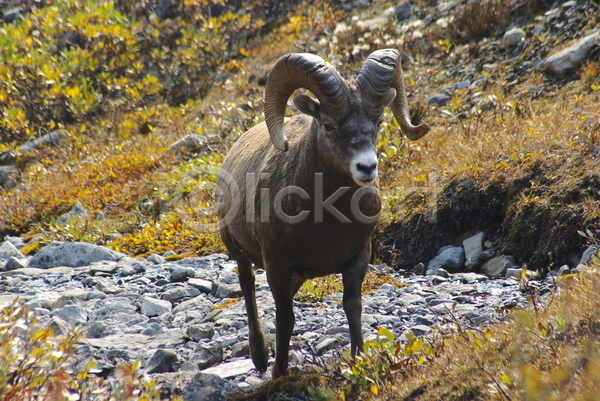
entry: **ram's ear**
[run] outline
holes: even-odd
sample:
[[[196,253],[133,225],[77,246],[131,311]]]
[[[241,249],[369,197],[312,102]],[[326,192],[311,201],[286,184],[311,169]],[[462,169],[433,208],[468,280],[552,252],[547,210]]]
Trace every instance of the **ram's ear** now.
[[[385,93],[384,98],[383,96],[382,102],[385,106],[386,107],[390,105],[395,99],[397,92],[394,88],[389,88]]]
[[[294,106],[301,112],[308,115],[313,117],[318,120],[320,120],[320,104],[318,100],[314,99],[309,96],[305,95],[298,95],[293,98]]]

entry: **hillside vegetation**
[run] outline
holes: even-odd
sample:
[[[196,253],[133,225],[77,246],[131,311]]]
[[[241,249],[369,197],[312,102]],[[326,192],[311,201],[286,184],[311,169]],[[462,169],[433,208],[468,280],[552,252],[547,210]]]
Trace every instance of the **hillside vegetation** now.
[[[422,141],[404,142],[389,112],[379,136],[381,185],[385,208],[374,240],[374,261],[406,269],[431,259],[438,249],[466,233],[482,229],[498,239],[501,249],[529,267],[545,272],[567,264],[571,266],[600,231],[600,45],[596,44],[582,63],[563,74],[553,74],[527,62],[546,59],[599,27],[600,4],[593,0],[574,6],[573,17],[535,20],[557,5],[548,0],[492,0],[460,1],[443,12],[439,1],[413,0],[411,23],[400,24],[393,16],[376,20],[398,4],[387,0],[369,2],[245,0],[120,1],[53,0],[2,2],[5,21],[0,23],[0,237],[17,234],[29,242],[22,252],[32,254],[51,240],[84,241],[104,245],[136,257],[175,251],[175,258],[225,251],[214,229],[213,198],[217,170],[228,149],[244,131],[262,120],[262,96],[268,68],[285,53],[303,50],[321,55],[347,76],[357,71],[365,57],[376,49],[391,47],[402,50],[410,105],[422,108],[434,94],[447,93],[446,104],[429,106],[424,119],[433,129]],[[287,390],[294,399],[401,399],[412,400],[513,399],[536,400],[592,399],[600,386],[597,299],[600,283],[595,269],[560,280],[555,298],[540,301],[531,287],[533,309],[516,312],[513,320],[478,333],[458,331],[456,338],[417,340],[401,345],[387,332],[359,364],[338,374],[330,367],[316,375],[275,381],[251,399],[284,399]],[[502,44],[504,31],[516,25],[528,32],[521,50]],[[89,211],[87,217],[58,222],[78,202]],[[544,27],[540,34],[530,33],[537,24]]]

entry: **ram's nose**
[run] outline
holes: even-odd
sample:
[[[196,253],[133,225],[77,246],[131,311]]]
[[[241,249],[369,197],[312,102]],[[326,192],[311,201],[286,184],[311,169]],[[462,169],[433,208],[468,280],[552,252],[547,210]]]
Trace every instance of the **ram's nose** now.
[[[365,186],[373,184],[378,175],[377,166],[377,158],[375,153],[372,151],[361,153],[361,154],[354,158],[350,167],[351,173],[354,180],[358,185]]]

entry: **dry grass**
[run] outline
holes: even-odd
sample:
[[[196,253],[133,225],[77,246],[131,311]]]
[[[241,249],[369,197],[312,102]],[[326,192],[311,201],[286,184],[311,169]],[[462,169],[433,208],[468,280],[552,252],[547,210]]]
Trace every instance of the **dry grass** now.
[[[373,37],[358,29],[333,46],[328,35],[336,23],[346,19],[346,12],[321,2],[302,6],[252,39],[245,38],[243,52],[214,66],[216,73],[227,73],[231,77],[200,98],[176,106],[167,102],[120,108],[112,103],[108,115],[84,114],[86,124],[61,124],[69,138],[63,145],[18,159],[23,177],[16,187],[2,190],[0,202],[0,233],[25,234],[32,250],[50,239],[82,240],[106,244],[135,256],[175,249],[182,256],[213,251],[221,246],[216,235],[201,229],[213,222],[210,210],[215,173],[223,155],[241,133],[261,119],[262,88],[257,84],[273,61],[286,52],[307,49],[334,58],[344,71],[357,71],[361,61],[349,53],[358,41],[375,46]],[[428,213],[452,180],[471,179],[484,186],[502,185],[515,180],[536,177],[516,199],[507,216],[524,216],[527,211],[565,211],[586,217],[589,226],[568,228],[598,230],[600,195],[589,191],[600,170],[599,70],[597,61],[587,62],[578,72],[579,80],[558,85],[536,70],[514,77],[507,71],[519,67],[493,53],[498,59],[498,70],[474,78],[488,78],[489,83],[477,90],[488,107],[473,106],[474,92],[458,90],[446,107],[430,109],[424,120],[432,126],[432,132],[415,144],[400,139],[388,113],[380,138],[382,183],[386,206],[379,229],[412,213]],[[428,354],[408,352],[410,359],[375,397],[372,388],[348,387],[336,372],[324,377],[292,377],[288,399],[337,399],[344,393],[348,399],[465,400],[527,400],[592,399],[599,388],[598,307],[599,276],[596,269],[559,281],[556,295],[530,309],[517,312],[506,323],[473,333],[457,331],[457,336],[433,341]],[[463,78],[450,72],[458,68],[472,67],[478,60],[465,48],[443,40],[417,43],[410,51],[417,61],[405,70],[411,104],[439,92],[442,87]],[[424,31],[433,39],[453,37],[474,44],[480,37],[492,35],[506,23],[509,13],[507,0],[472,1],[457,12],[450,31]],[[53,222],[78,199],[94,212],[103,210],[107,217],[102,223],[90,221],[59,228]],[[206,147],[191,160],[166,154],[169,144],[190,132],[206,137]],[[340,289],[333,279],[304,288],[306,300]],[[170,207],[165,215],[141,208],[140,203],[146,200],[168,200]],[[271,384],[269,397],[250,395],[248,399],[283,399],[284,379]],[[545,0],[516,2],[537,12],[549,6]],[[373,36],[382,46],[395,39],[386,28]],[[124,238],[108,243],[105,233],[122,233]],[[374,13],[395,4],[384,0],[370,11]],[[514,232],[531,237],[531,232],[514,223]],[[379,286],[382,282],[369,277],[365,290]],[[18,135],[46,133],[28,130],[23,125]],[[0,151],[11,150],[16,144],[0,144]],[[385,348],[387,352],[404,352],[405,348]],[[189,48],[204,42],[190,39]],[[535,220],[521,220],[534,227]],[[407,50],[413,44],[407,34]],[[557,221],[559,229],[569,221]],[[195,61],[194,51],[186,56]],[[309,396],[300,395],[307,387]]]
[[[503,29],[510,20],[510,0],[475,0],[468,3],[461,8],[460,11],[455,13],[453,18],[450,23],[449,28],[450,35],[456,40],[462,43],[472,41],[476,41]]]
[[[600,320],[597,313],[600,303],[596,294],[600,289],[600,275],[597,266],[575,276],[567,276],[557,282],[557,291],[543,301],[538,300],[533,289],[532,295],[536,301],[536,306],[514,312],[507,322],[487,329],[484,333],[472,332],[462,332],[454,338],[445,340],[439,352],[433,360],[417,371],[408,372],[408,377],[396,382],[394,392],[384,399],[395,400],[448,400],[468,399],[491,400],[595,400],[600,389],[600,349],[598,340],[600,335]]]
[[[600,264],[597,260],[594,265],[578,275],[563,276],[554,283],[555,288],[542,299],[533,284],[523,280],[521,284],[531,299],[531,306],[513,311],[503,323],[492,325],[480,330],[465,330],[457,322],[454,336],[434,334],[424,340],[413,338],[404,344],[395,340],[390,332],[381,329],[379,333],[381,340],[367,343],[366,353],[354,364],[342,361],[333,366],[312,366],[313,373],[270,382],[246,395],[238,395],[235,400],[259,400],[272,401],[293,398],[300,400],[387,400],[391,401],[484,400],[526,401],[541,400],[595,400],[600,389],[600,319],[597,313],[600,301],[596,295],[600,289]],[[303,380],[307,382],[300,390],[296,384]]]

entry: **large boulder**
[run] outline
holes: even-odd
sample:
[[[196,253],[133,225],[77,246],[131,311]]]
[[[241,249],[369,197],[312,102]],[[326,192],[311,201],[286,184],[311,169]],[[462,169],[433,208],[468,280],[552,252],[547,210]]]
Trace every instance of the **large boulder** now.
[[[578,41],[574,44],[561,51],[550,56],[544,60],[543,65],[544,69],[558,75],[561,75],[578,66],[586,57],[591,48],[596,44],[600,42],[600,31],[596,31],[586,36]]]
[[[95,262],[104,261],[117,261],[125,255],[108,248],[88,243],[72,242],[63,242],[55,241],[42,248],[31,260],[28,266],[39,268],[49,268],[61,266],[76,267],[87,266]]]

